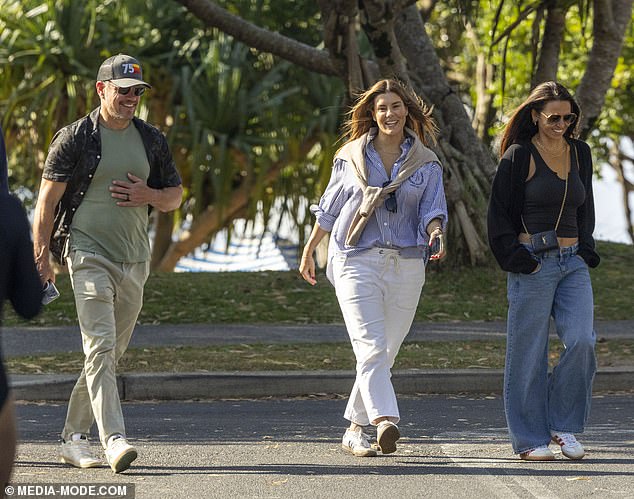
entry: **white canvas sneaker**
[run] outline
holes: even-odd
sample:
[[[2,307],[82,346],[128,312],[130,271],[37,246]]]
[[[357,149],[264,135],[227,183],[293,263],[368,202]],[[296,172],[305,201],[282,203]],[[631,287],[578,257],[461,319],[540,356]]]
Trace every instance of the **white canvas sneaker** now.
[[[577,460],[584,458],[585,452],[583,446],[579,443],[573,434],[567,433],[560,433],[552,432],[552,441],[560,445],[562,454],[570,459]]]
[[[131,463],[136,459],[138,454],[136,449],[128,443],[124,437],[120,436],[115,438],[110,438],[105,452],[108,463],[115,473],[119,473],[129,468]]]
[[[377,455],[376,449],[372,448],[368,440],[368,435],[365,434],[360,427],[355,430],[347,429],[342,439],[342,448],[348,452],[358,457],[373,457]]]
[[[551,461],[555,460],[555,456],[551,450],[549,449],[547,445],[543,445],[520,454],[520,459],[527,461]]]
[[[67,464],[80,468],[87,468],[102,466],[102,461],[93,455],[90,448],[90,444],[88,439],[84,434],[75,439],[72,437],[67,441],[62,441],[60,455],[61,462]]]
[[[396,450],[396,443],[400,438],[400,433],[396,424],[388,420],[383,420],[377,426],[377,441],[382,453],[387,454],[394,453]]]

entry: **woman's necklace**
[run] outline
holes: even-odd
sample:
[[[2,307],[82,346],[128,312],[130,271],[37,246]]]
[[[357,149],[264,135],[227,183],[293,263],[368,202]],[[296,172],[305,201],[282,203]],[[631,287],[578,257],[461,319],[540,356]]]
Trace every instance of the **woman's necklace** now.
[[[384,155],[400,155],[401,153],[401,149],[390,151],[386,149],[380,148],[382,147],[376,147],[375,145],[375,148],[379,154]]]
[[[379,146],[375,145],[375,149],[379,155],[388,176],[391,177],[391,173],[393,165],[400,156],[402,151],[401,151],[400,147],[396,150],[390,151]]]
[[[562,144],[558,151],[553,152],[553,150],[551,150],[544,146],[539,139],[540,138],[535,137],[535,143],[542,152],[545,152],[549,155],[554,159],[556,159],[560,157],[566,150],[566,142],[562,140]]]

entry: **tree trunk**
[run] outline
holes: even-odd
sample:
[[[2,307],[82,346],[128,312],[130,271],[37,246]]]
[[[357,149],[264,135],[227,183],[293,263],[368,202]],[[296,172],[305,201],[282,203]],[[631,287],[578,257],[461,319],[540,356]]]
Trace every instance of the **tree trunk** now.
[[[179,240],[171,243],[157,267],[158,271],[173,271],[180,259],[189,254],[212,237],[220,230],[225,227],[233,220],[240,217],[246,210],[250,202],[251,184],[244,183],[232,195],[229,204],[221,209],[214,205],[209,206],[195,218],[189,231],[181,236]],[[276,179],[285,163],[280,163],[267,172],[265,183],[270,184]]]
[[[625,35],[625,31],[632,18],[632,7],[634,0],[594,0],[593,44],[584,74],[576,93],[576,98],[582,110],[582,116],[579,126],[580,135],[582,139],[587,137],[599,115],[603,106],[606,92],[610,87],[616,65],[620,55]]]
[[[627,179],[625,172],[624,162],[627,161],[634,164],[634,158],[624,154],[618,137],[612,141],[611,154],[609,163],[616,172],[618,179],[622,186],[623,190],[623,199],[622,197],[626,221],[626,229],[632,243],[634,243],[634,226],[632,220],[632,211],[629,202],[630,196],[634,191],[634,184]],[[630,137],[630,144],[634,143],[634,139]]]
[[[251,183],[245,182],[233,192],[229,204],[221,210],[216,206],[212,205],[207,207],[204,212],[200,213],[195,219],[190,230],[177,241],[171,243],[157,267],[158,271],[173,271],[180,259],[193,251],[212,237],[220,230],[225,227],[233,220],[245,214],[249,205],[252,188]],[[273,184],[286,164],[283,159],[269,168],[262,181],[266,185]],[[298,153],[300,157],[305,157],[318,141],[316,137],[310,137],[301,145],[301,149]]]
[[[151,268],[152,270],[156,269],[172,243],[172,235],[174,224],[174,212],[165,213],[157,211],[155,215],[155,234],[151,260]]]
[[[410,85],[410,80],[405,60],[401,51],[394,31],[396,15],[400,12],[394,9],[399,7],[394,5],[392,1],[378,0],[363,0],[362,27],[373,48],[374,53],[379,65],[381,76],[396,78]]]
[[[552,0],[548,3],[544,32],[541,43],[541,48],[539,52],[537,68],[532,78],[531,85],[532,89],[542,82],[556,80],[557,78],[557,69],[559,65],[559,56],[561,43],[565,29],[565,23],[566,9],[559,6],[560,2],[556,0]]]
[[[318,0],[322,16],[324,31],[324,42],[332,60],[339,61],[337,65],[343,69],[341,75],[346,81],[350,99],[360,90],[367,86],[367,75],[360,56],[356,33],[356,24],[359,11],[356,3],[345,0]]]
[[[478,137],[481,141],[486,141],[489,135],[488,130],[494,121],[495,113],[493,106],[493,95],[489,90],[493,83],[494,68],[492,64],[488,63],[486,54],[482,47],[476,31],[472,27],[471,23],[466,23],[466,35],[473,45],[477,56],[475,75],[474,89],[476,94],[476,101],[472,125]]]
[[[486,145],[477,137],[465,108],[458,94],[449,86],[432,43],[426,33],[422,19],[415,6],[407,8],[399,17],[398,42],[408,64],[410,77],[416,89],[426,102],[433,104],[441,131],[440,136],[440,153],[445,171],[447,201],[449,205],[451,222],[449,233],[449,247],[457,249],[449,255],[455,262],[467,259],[473,265],[490,260],[486,239],[486,210],[491,181],[495,172],[496,162]],[[463,254],[461,249],[466,249],[469,253]]]

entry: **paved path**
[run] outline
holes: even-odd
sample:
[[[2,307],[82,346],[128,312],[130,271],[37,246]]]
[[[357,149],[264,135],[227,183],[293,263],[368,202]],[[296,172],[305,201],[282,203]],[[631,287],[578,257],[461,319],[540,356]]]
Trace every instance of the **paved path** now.
[[[634,486],[634,394],[612,394],[593,398],[593,407],[585,433],[580,438],[588,454],[582,461],[571,461],[558,454],[556,462],[540,463],[521,462],[512,453],[505,424],[502,399],[491,396],[435,396],[399,397],[401,439],[395,454],[373,458],[356,458],[342,451],[339,443],[345,424],[342,415],[346,401],[338,398],[323,398],[132,403],[124,403],[127,433],[139,450],[139,457],[129,471],[115,476],[107,467],[83,470],[58,463],[58,439],[65,412],[65,405],[18,403],[20,442],[13,478],[13,484],[93,484],[110,483],[135,485],[136,499],[245,498],[403,498],[451,499],[456,498],[544,499],[611,498],[631,497]]]
[[[348,342],[346,330],[342,324],[324,325],[251,325],[208,324],[174,325],[140,325],[136,327],[130,347],[189,345],[237,344],[244,343],[301,343]],[[78,326],[71,327],[23,328],[4,328],[0,334],[2,338],[2,349],[5,357],[61,352],[78,351],[82,348]],[[406,341],[436,341],[505,339],[505,321],[483,322],[415,323]],[[599,339],[634,338],[634,320],[629,321],[596,321],[595,328]]]

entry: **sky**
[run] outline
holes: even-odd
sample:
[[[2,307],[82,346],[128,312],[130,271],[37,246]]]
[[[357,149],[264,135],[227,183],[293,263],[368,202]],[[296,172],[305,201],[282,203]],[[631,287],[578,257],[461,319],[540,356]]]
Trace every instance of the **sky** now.
[[[595,210],[596,220],[594,236],[598,240],[603,240],[630,244],[632,243],[626,230],[626,217],[623,202],[623,190],[617,179],[615,170],[608,166],[602,167],[602,179],[593,178],[593,188],[595,200]],[[630,195],[629,205],[634,207],[634,196]]]

